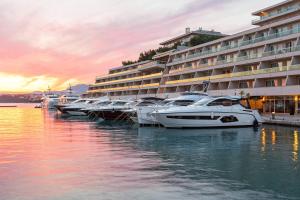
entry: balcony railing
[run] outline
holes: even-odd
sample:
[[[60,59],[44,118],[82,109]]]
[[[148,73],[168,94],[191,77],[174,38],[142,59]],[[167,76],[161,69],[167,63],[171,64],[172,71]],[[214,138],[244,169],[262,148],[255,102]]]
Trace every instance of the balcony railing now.
[[[140,86],[140,88],[154,87],[158,87],[159,85],[159,83],[153,83],[149,84],[145,84]]]
[[[111,74],[110,74],[99,76],[96,77],[96,80],[98,80],[102,78],[108,78],[112,76],[118,75],[125,74],[129,72],[133,72],[138,70],[136,69],[132,69],[130,70],[124,71]]]
[[[300,46],[296,46],[294,47],[287,48],[281,49],[279,49],[262,53],[263,54],[254,54],[243,56],[237,57],[233,59],[225,60],[220,60],[218,61],[214,64],[211,65],[219,65],[236,62],[244,61],[258,58],[270,56],[274,55],[278,55],[291,52],[300,51]],[[193,69],[197,69],[209,66],[210,65],[201,64],[200,66],[192,67],[181,68],[179,69],[170,71],[169,74],[175,73],[177,72],[189,70]]]
[[[240,45],[237,43],[233,44],[235,45],[227,45],[220,48],[219,51],[222,51],[230,49],[236,48]]]
[[[155,67],[164,65],[164,63],[157,61],[154,61],[141,65],[138,66],[138,69],[142,69],[147,68]]]
[[[181,68],[175,69],[170,70],[168,74],[172,74],[180,72],[185,71],[196,69],[204,68],[210,66],[209,64],[200,64],[200,65],[188,67]]]
[[[300,26],[297,27],[289,30],[288,30],[275,33],[267,35],[268,36],[263,36],[255,38],[256,39],[242,41],[240,44],[240,46],[243,46],[256,43],[277,38],[286,36],[298,33],[300,33]]]
[[[263,74],[267,74],[271,73],[289,71],[296,70],[300,70],[300,65],[293,65],[289,66],[286,66],[270,68],[259,69],[257,70],[247,71],[231,73],[217,75],[201,77],[192,78],[179,80],[169,81],[166,82],[166,85],[169,85],[183,83],[187,83],[199,81],[210,80],[222,79],[227,78],[240,77],[254,75]]]
[[[222,47],[220,49],[213,51],[212,50],[199,52],[193,54],[189,54],[186,59],[182,57],[173,59],[172,63],[180,61],[187,59],[203,56],[214,53],[219,52],[226,50],[244,46],[251,44],[253,44],[264,41],[278,38],[294,34],[299,33],[300,33],[300,26],[296,26],[298,27],[289,30],[283,31],[276,33],[270,34],[266,36],[262,36],[251,40],[247,40],[243,41],[238,44],[231,46],[230,45]]]
[[[129,86],[121,87],[109,88],[101,89],[91,90],[87,92],[89,93],[103,92],[108,92],[121,91],[131,89],[144,89],[150,87],[158,87],[159,85],[159,83],[153,83],[149,84],[139,85]]]
[[[97,86],[109,84],[127,81],[142,80],[148,78],[156,77],[157,76],[161,76],[162,74],[162,72],[158,73],[147,75],[135,77],[123,79],[116,80],[104,82],[96,84],[93,85],[96,86]]]
[[[252,23],[255,24],[259,22],[273,17],[276,16],[282,15],[282,14],[291,12],[296,11],[300,9],[300,6],[299,5],[295,5],[295,6],[290,7],[279,10],[275,12],[273,12],[265,16],[262,16],[258,19],[253,20]]]
[[[218,65],[230,63],[234,62],[234,60],[235,59],[232,58],[228,59],[219,60],[215,63]]]
[[[261,55],[264,57],[268,56],[281,54],[293,52],[298,51],[300,50],[300,46],[297,46],[293,47],[285,48],[281,49],[277,49],[272,51],[265,52]]]

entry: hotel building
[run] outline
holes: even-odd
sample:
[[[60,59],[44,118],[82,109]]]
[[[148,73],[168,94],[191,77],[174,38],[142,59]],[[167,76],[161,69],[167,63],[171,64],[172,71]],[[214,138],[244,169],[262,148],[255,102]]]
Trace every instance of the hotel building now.
[[[202,31],[208,34],[218,34],[224,37],[210,42],[192,47],[182,47],[156,55],[152,60],[111,69],[108,75],[96,78],[96,83],[90,87],[89,96],[96,96],[107,95],[118,98],[126,96],[131,97],[154,96],[169,97],[185,91],[202,91],[207,86],[209,95],[246,95],[250,97],[252,105],[263,112],[292,113],[298,113],[298,96],[300,96],[300,0],[287,0],[283,2],[263,9],[252,14],[258,18],[251,23],[257,27],[232,35],[228,36],[212,31]],[[184,43],[191,32],[188,28],[185,35],[160,43],[166,46],[179,41]]]

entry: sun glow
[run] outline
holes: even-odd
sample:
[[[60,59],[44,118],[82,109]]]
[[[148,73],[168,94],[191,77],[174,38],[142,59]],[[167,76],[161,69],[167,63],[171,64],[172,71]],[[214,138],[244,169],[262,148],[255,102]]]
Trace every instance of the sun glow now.
[[[53,77],[41,76],[28,77],[20,75],[9,74],[5,73],[0,73],[0,92],[20,93],[27,92],[40,91],[44,91],[48,89],[48,87],[49,87],[54,90],[62,90],[67,88],[69,83],[74,84],[79,83],[76,79],[72,79],[67,81],[62,81],[57,78]]]

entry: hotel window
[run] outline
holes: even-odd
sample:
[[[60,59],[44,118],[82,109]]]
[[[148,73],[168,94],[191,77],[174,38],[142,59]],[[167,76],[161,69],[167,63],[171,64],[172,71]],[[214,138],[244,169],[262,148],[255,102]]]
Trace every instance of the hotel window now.
[[[287,60],[283,61],[282,62],[282,66],[287,66]]]
[[[292,42],[290,42],[292,41],[288,42],[285,44],[285,48],[291,48],[292,46]]]
[[[274,51],[275,49],[276,48],[272,45],[269,46],[269,51]]]
[[[273,63],[271,63],[270,66],[271,68],[275,68],[279,66],[277,62]]]
[[[239,81],[239,86],[237,86],[241,89],[246,88],[248,88],[248,83],[245,81],[241,81],[240,83]]]
[[[264,86],[269,87],[274,87],[275,85],[275,81],[273,80],[266,80],[265,84],[266,82],[266,85]]]

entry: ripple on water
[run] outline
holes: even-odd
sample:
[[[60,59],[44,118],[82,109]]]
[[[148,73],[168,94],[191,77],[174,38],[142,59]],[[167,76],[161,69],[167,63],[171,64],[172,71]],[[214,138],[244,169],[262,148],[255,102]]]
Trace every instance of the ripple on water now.
[[[281,127],[265,126],[256,131],[251,128],[235,129],[198,129],[170,130],[162,128],[140,127],[125,123],[98,123],[90,121],[86,118],[62,118],[55,113],[32,108],[28,106],[16,108],[0,108],[0,199],[98,199],[228,199],[300,199],[299,144],[299,129]]]

